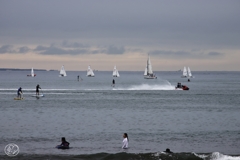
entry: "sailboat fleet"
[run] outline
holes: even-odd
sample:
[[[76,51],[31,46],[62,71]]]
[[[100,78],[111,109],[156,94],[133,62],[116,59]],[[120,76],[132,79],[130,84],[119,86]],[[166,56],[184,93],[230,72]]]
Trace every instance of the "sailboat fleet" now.
[[[144,79],[157,79],[157,77],[154,73],[153,71],[151,62],[149,54],[148,55],[147,63],[146,65],[144,73]],[[192,75],[191,71],[189,67],[185,67],[185,65],[183,69],[183,73],[181,77],[182,78],[195,78]],[[87,71],[87,75],[85,76],[90,77],[94,77],[95,75],[93,71],[90,66],[89,64]],[[67,75],[63,64],[60,71],[59,77],[66,77]],[[120,75],[117,69],[116,64],[113,69],[113,71],[112,76],[115,77],[120,77]],[[31,70],[31,74],[30,74],[26,76],[34,77],[37,75],[35,74],[34,73],[33,67]]]
[[[180,77],[185,78],[193,78],[191,71],[189,67],[187,69],[184,65],[183,71],[183,75]]]

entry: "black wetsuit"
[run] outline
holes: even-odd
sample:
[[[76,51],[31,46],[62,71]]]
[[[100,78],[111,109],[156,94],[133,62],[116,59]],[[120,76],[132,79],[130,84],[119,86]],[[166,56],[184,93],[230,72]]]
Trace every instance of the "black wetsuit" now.
[[[41,89],[39,85],[37,85],[36,88],[36,94],[39,94],[39,89]]]

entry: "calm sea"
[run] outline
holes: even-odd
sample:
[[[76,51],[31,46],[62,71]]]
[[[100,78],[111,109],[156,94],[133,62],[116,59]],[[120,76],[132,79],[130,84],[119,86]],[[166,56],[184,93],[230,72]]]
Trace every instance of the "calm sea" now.
[[[59,71],[35,71],[36,77],[26,77],[31,72],[21,71],[0,71],[0,155],[0,159],[8,159],[4,152],[4,147],[11,142],[18,145],[21,153],[10,159],[163,159],[207,159],[225,160],[240,159],[240,72],[192,72],[194,77],[189,83],[186,78],[181,78],[181,72],[156,72],[158,79],[149,80],[143,79],[143,72],[119,72],[121,77],[115,79],[116,84],[114,89],[111,85],[113,79],[112,72],[95,72],[95,77],[86,77],[86,72],[67,72],[67,77],[58,77]],[[61,137],[66,137],[72,148],[68,150],[59,150],[54,147],[61,143]],[[125,131],[129,136],[129,149],[125,150],[121,149],[122,136]],[[38,83],[41,87],[44,97],[40,98],[31,97],[35,94],[35,88]],[[13,100],[19,87],[23,87],[24,100]],[[188,91],[175,90],[175,86],[179,82],[186,85],[191,89]],[[166,148],[170,148],[174,153],[170,155],[162,153]],[[83,80],[77,81],[78,74]]]

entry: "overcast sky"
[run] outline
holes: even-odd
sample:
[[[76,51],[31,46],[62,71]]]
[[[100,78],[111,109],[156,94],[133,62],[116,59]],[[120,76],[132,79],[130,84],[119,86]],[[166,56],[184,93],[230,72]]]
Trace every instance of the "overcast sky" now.
[[[239,61],[240,57],[240,0],[234,0],[229,1],[223,0],[214,0],[210,1],[204,0],[167,0],[163,1],[159,0],[61,0],[42,0],[38,1],[26,0],[0,0],[0,68],[27,68],[60,69],[64,63],[66,70],[86,70],[89,64],[95,69],[102,70],[112,70],[115,64],[119,70],[134,70],[143,71],[145,67],[148,53],[150,54],[154,71],[173,71],[181,69],[185,66],[189,66],[193,70],[214,70],[239,71],[240,65]]]

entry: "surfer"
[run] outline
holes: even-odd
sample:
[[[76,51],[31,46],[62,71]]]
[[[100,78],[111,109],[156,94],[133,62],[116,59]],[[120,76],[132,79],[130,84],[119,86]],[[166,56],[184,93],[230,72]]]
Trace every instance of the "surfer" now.
[[[127,149],[128,147],[128,141],[129,143],[128,135],[129,134],[125,133],[124,132],[123,137],[124,138],[122,144],[122,149]]]
[[[22,98],[22,93],[23,95],[22,90],[22,88],[20,87],[17,92],[18,97],[17,95],[18,98]]]
[[[39,95],[39,89],[41,89],[41,86],[40,88],[39,83],[36,87],[36,95]]]
[[[112,85],[114,88],[115,86],[115,80],[113,78]]]
[[[79,75],[77,77],[79,82]]]
[[[190,82],[190,79],[188,79],[188,82]]]
[[[62,141],[61,139],[62,143],[56,147],[59,149],[68,149],[70,144],[70,143],[66,141],[65,137],[62,137]]]

